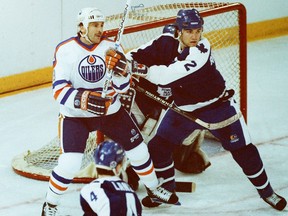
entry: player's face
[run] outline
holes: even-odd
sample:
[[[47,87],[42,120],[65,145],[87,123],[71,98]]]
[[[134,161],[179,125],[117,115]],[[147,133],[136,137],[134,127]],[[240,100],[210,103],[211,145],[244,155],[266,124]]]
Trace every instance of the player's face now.
[[[90,41],[94,44],[96,44],[100,42],[103,32],[103,30],[104,22],[91,22],[90,24],[89,22],[88,31],[88,35],[87,35]]]
[[[180,38],[185,47],[195,47],[198,43],[200,41],[202,32],[202,28],[199,28],[195,29],[183,29]]]

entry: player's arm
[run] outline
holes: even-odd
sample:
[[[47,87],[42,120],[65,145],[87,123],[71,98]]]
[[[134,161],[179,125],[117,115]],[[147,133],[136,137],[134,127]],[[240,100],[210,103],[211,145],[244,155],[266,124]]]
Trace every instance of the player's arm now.
[[[174,81],[182,78],[188,75],[196,72],[202,68],[208,61],[211,61],[210,48],[210,43],[206,39],[201,42],[205,48],[205,50],[201,48],[195,47],[185,48],[185,50],[180,54],[181,58],[179,58],[171,64],[167,66],[165,65],[155,65],[150,67],[146,77],[145,78],[151,82],[157,84],[166,85]]]
[[[131,51],[126,54],[127,58],[131,61],[131,69],[132,75],[136,76],[135,75],[144,77],[147,75],[148,69],[147,67],[150,67],[156,65],[166,65],[166,66],[170,65],[178,54],[178,46],[179,42],[174,38],[173,34],[165,33],[143,45]]]
[[[137,62],[145,65],[148,67],[150,67],[154,65],[169,65],[174,59],[175,51],[177,51],[175,44],[179,44],[178,43],[174,37],[170,34],[163,34],[165,35],[161,35],[156,38],[137,48],[132,50],[126,54],[127,58],[131,61],[133,60]]]
[[[69,61],[69,54],[61,47],[57,47],[55,53],[54,52],[53,71],[53,80],[52,84],[53,96],[56,101],[61,105],[62,105],[66,106],[70,108],[74,108],[74,98],[77,93],[77,90],[73,87],[71,82],[70,79],[70,73],[72,70],[72,65]]]

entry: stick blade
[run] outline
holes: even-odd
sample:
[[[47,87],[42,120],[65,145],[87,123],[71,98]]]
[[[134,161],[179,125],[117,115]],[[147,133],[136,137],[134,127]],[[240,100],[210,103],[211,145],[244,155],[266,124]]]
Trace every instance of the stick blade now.
[[[184,192],[191,193],[196,191],[196,183],[192,182],[176,182],[176,192]]]

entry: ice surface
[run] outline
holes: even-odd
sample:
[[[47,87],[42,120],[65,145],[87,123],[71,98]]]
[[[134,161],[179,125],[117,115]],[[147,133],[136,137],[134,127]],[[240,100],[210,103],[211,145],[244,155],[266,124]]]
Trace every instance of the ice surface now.
[[[271,182],[276,192],[288,199],[288,163],[287,159],[288,153],[288,84],[288,63],[287,58],[288,36],[248,43],[248,124],[253,141],[258,147]],[[52,140],[57,135],[57,118],[58,108],[52,97],[51,88],[44,88],[33,91],[29,91],[0,99],[0,118],[1,122],[0,129],[1,141],[0,150],[1,154],[0,173],[0,216],[34,216],[41,214],[41,209],[48,183],[26,178],[15,174],[11,167],[11,161],[13,157],[28,150],[36,150]],[[203,147],[209,154],[212,165],[202,174],[185,174],[177,172],[177,179],[197,182],[196,192],[191,194],[183,193],[178,193],[183,206],[164,207],[143,210],[143,215],[186,215],[209,216],[253,216],[288,215],[288,208],[282,212],[274,210],[261,200],[255,190],[232,159],[229,153],[222,150],[218,143],[205,142]],[[73,216],[82,215],[79,203],[79,191],[84,184],[73,184],[62,198],[60,210],[61,215],[69,215]],[[138,193],[140,198],[146,195],[142,186]]]

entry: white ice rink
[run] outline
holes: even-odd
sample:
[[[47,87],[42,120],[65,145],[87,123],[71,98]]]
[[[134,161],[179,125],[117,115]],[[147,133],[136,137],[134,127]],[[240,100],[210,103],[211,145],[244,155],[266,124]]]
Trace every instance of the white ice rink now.
[[[272,185],[276,192],[288,199],[288,76],[288,36],[248,43],[248,124],[253,141],[258,147]],[[11,167],[11,161],[13,157],[28,150],[35,150],[43,146],[55,137],[57,133],[57,120],[58,108],[52,97],[51,88],[44,88],[37,90],[29,91],[11,96],[0,98],[0,135],[1,139],[0,150],[1,154],[0,173],[0,216],[40,216],[43,202],[48,183],[26,178],[15,174]],[[183,205],[163,208],[143,209],[143,215],[185,215],[208,216],[261,216],[288,215],[288,206],[282,213],[274,210],[260,199],[256,191],[233,160],[229,153],[221,151],[210,156],[212,165],[202,174],[194,175],[177,173],[178,180],[189,180],[197,183],[196,192],[190,194],[184,193],[178,194]],[[58,211],[63,215],[78,216],[82,215],[79,203],[79,189],[84,185],[80,184],[72,184],[67,193],[63,197]],[[141,199],[145,194],[143,186],[138,194]]]

